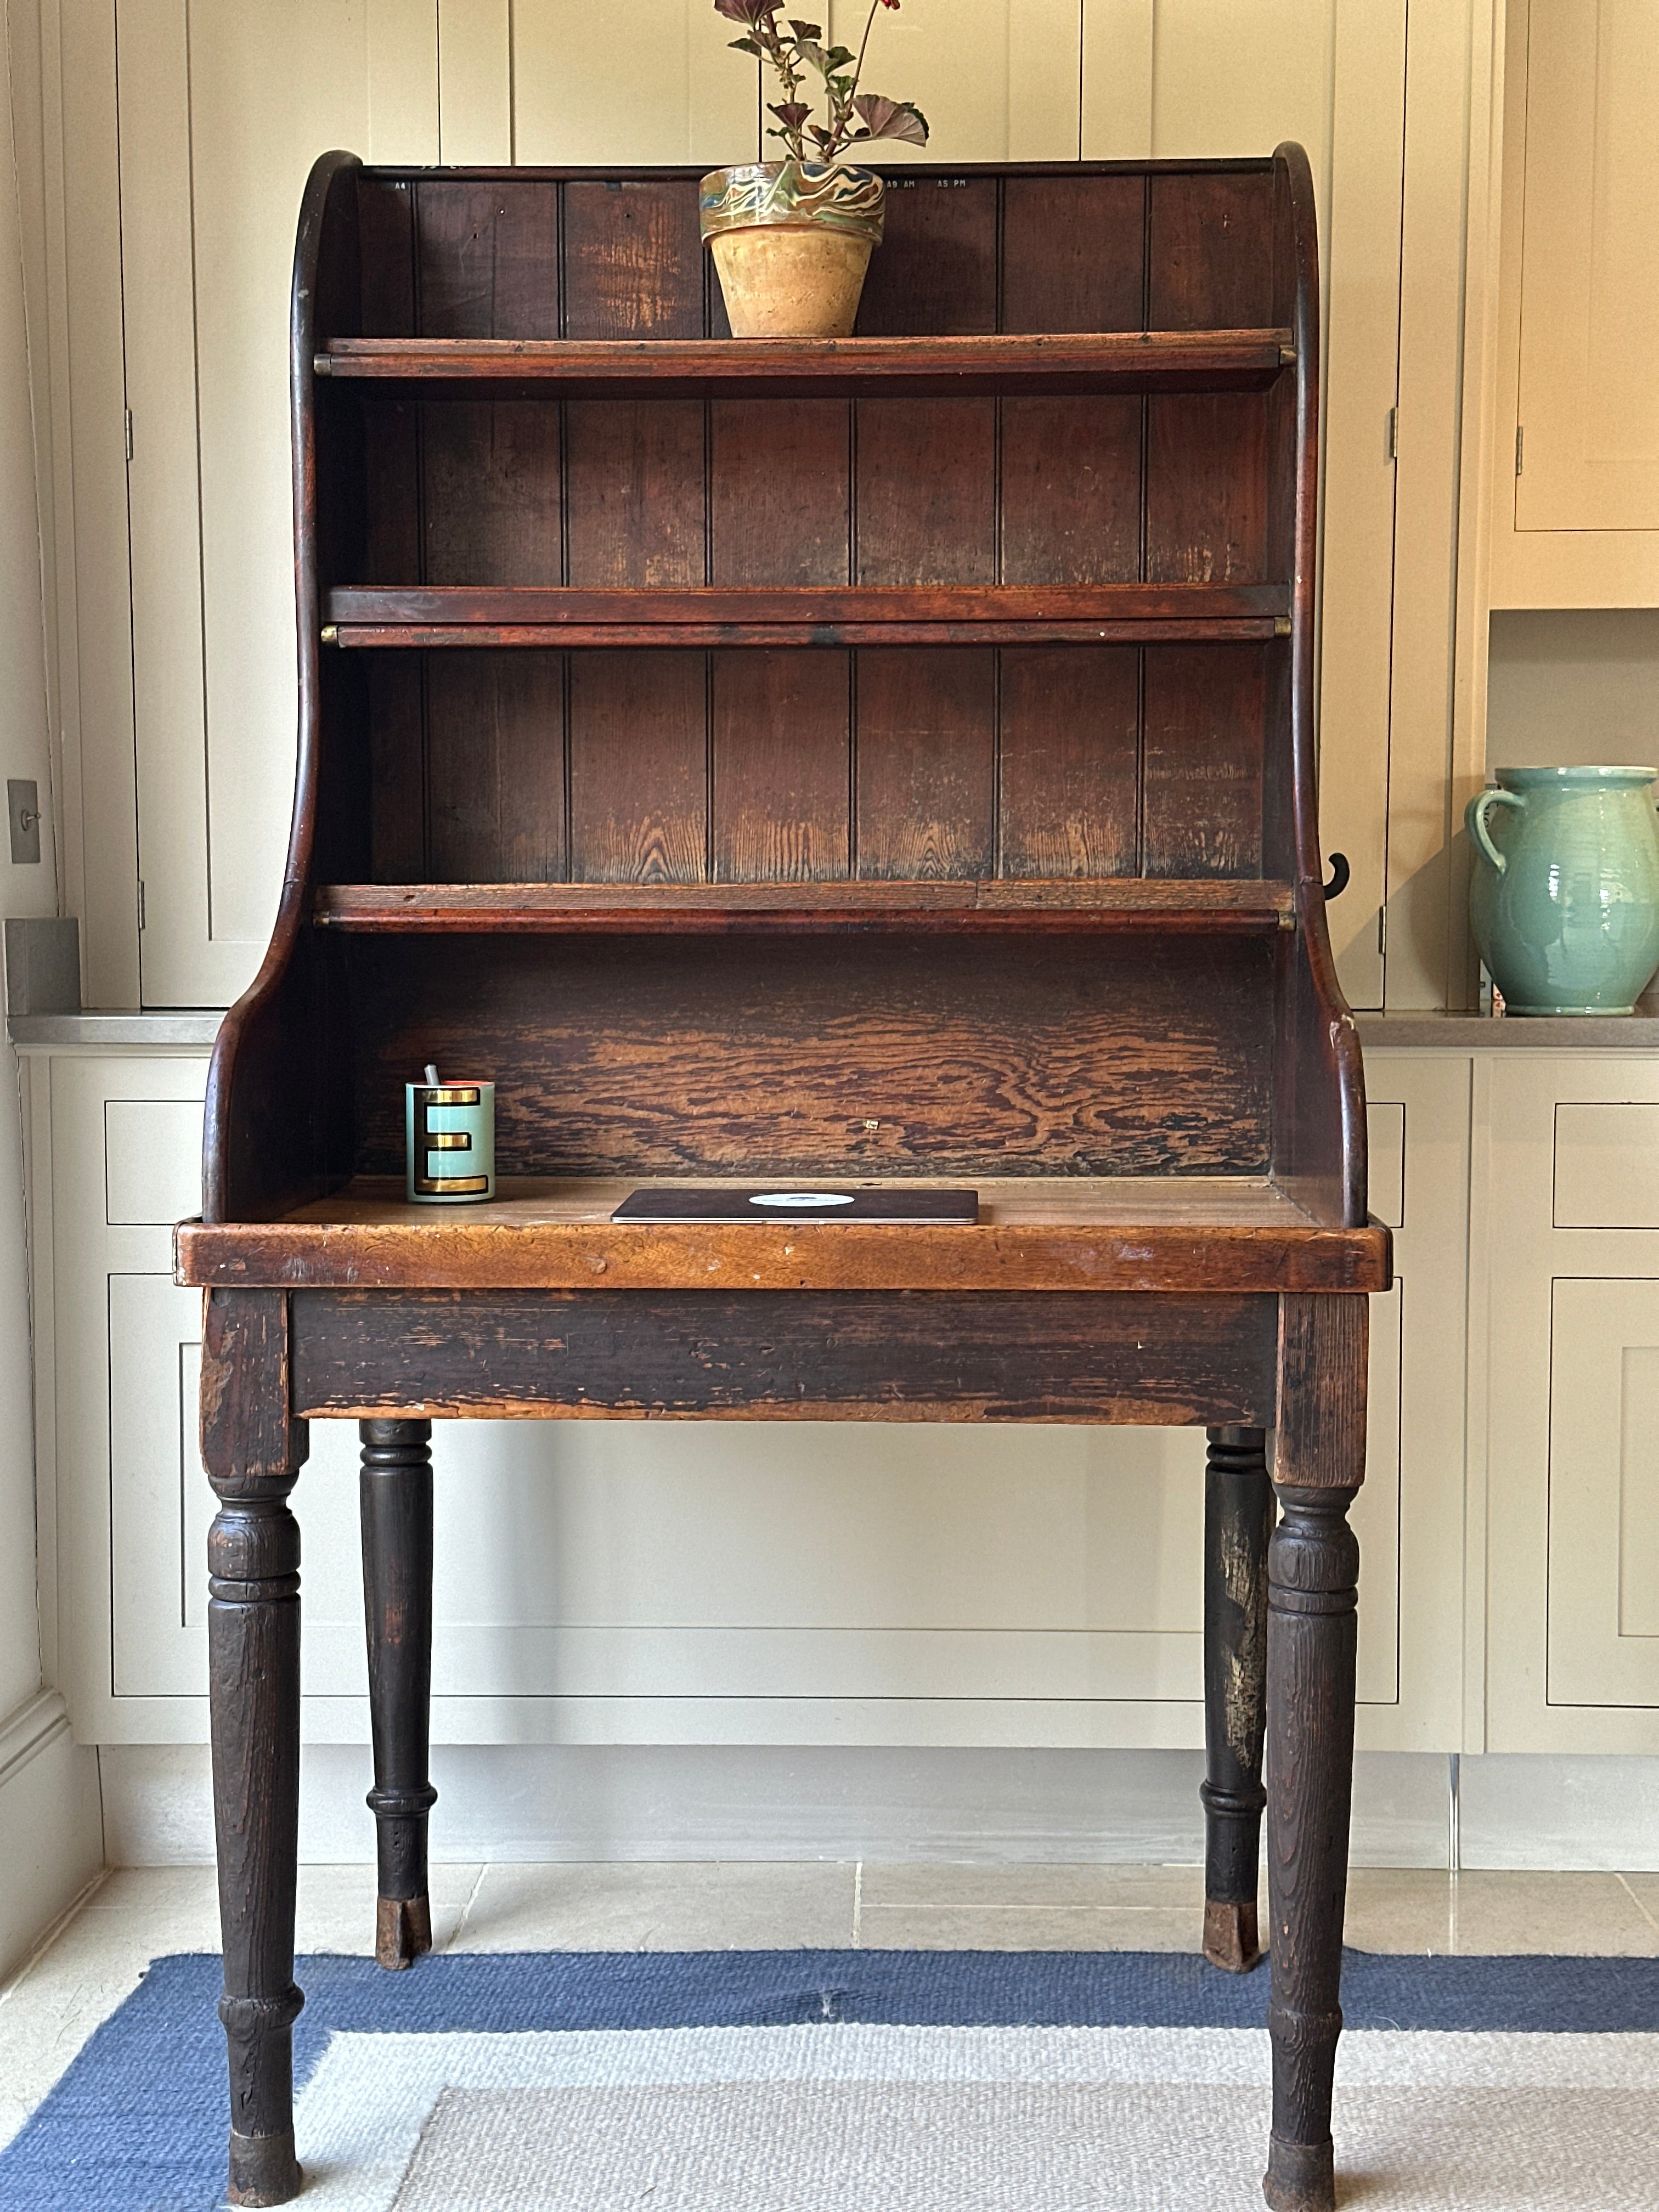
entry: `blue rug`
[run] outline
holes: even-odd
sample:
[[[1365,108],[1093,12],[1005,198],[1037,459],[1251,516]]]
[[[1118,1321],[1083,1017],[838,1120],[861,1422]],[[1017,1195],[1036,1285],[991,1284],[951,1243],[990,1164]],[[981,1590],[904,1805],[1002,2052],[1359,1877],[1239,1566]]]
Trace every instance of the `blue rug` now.
[[[391,1977],[367,1960],[323,1955],[299,1962],[307,2004],[295,2033],[307,2204],[396,2208],[535,2205],[594,2212],[647,2197],[653,2212],[794,2205],[831,2181],[834,2203],[1012,2207],[1030,2200],[1048,2207],[1231,2203],[1239,2187],[1219,2141],[1243,2132],[1243,2166],[1258,2173],[1265,2136],[1252,2123],[1265,2081],[1267,1972],[1237,1979],[1181,1954],[835,1952],[452,1955]],[[1371,2116],[1338,2140],[1361,2148],[1365,2206],[1659,2205],[1659,1960],[1598,1958],[1431,1959],[1349,1954],[1344,1972],[1344,2094]],[[210,2212],[221,2202],[226,2091],[216,1957],[165,1957],[90,2041],[0,2160],[0,2205],[8,2212]],[[1391,2126],[1407,2160],[1437,2139],[1425,2112],[1446,2105],[1452,2134],[1468,2134],[1474,2101],[1512,2096],[1525,2112],[1571,2105],[1604,2153],[1577,2195],[1571,2145],[1557,2180],[1527,2151],[1522,2195],[1442,2195],[1435,2175],[1387,2172]],[[788,2184],[738,2160],[712,2198],[697,2194],[713,2128],[724,2146],[776,2142],[781,2114],[807,2116],[813,2142],[785,2148]],[[1234,2107],[1210,2161],[1188,2197],[1194,2114]],[[953,2177],[939,2165],[979,2122],[1012,2163],[1000,2177],[980,2155]],[[1101,2171],[1101,2130],[1140,2160],[1130,2195]],[[1061,2147],[1069,2126],[1080,2142],[1066,2170],[1028,2174],[1036,2145]],[[549,2131],[600,2165],[550,2172]],[[648,2144],[615,2132],[656,2099]],[[857,2086],[856,2126],[841,2108]],[[1645,2153],[1632,2169],[1629,2130]]]

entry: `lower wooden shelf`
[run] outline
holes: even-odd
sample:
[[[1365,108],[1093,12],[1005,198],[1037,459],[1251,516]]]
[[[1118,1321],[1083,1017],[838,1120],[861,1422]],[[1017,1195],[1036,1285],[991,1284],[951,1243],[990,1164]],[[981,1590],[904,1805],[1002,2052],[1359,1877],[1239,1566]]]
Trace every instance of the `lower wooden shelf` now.
[[[364,1176],[271,1224],[183,1224],[177,1233],[178,1279],[200,1287],[378,1290],[711,1291],[870,1290],[1178,1291],[1212,1295],[1386,1289],[1390,1279],[1389,1231],[1375,1224],[1348,1229],[1321,1226],[1266,1178],[990,1178],[951,1175],[980,1191],[980,1219],[975,1226],[896,1226],[877,1223],[612,1224],[609,1215],[641,1179],[503,1179],[494,1202],[441,1207],[407,1203],[399,1180]],[[882,1179],[831,1177],[859,1187]]]
[[[1118,878],[1042,880],[854,881],[760,884],[325,884],[316,890],[313,918],[319,927],[380,933],[619,931],[649,932],[946,928],[1201,931],[1269,934],[1294,927],[1294,888],[1288,883],[1256,880]]]

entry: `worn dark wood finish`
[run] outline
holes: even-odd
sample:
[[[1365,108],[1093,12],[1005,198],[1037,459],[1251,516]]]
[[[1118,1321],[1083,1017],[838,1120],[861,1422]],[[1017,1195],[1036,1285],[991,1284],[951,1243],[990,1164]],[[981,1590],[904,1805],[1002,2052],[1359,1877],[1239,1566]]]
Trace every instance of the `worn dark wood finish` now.
[[[709,585],[717,587],[844,587],[851,582],[853,420],[846,401],[782,399],[769,401],[716,401],[708,410]]]
[[[1352,1787],[1358,1545],[1345,1518],[1364,1473],[1368,1304],[1364,1301],[1288,1296],[1281,1299],[1273,1483],[1282,1514],[1269,1546],[1267,1656],[1268,1869],[1272,1978],[1268,2023],[1274,2050],[1273,2119],[1265,2194],[1274,2212],[1330,2212],[1335,2202],[1330,2118],[1336,2045],[1340,2033],[1340,1976]]]
[[[428,1776],[432,1631],[433,1497],[429,1422],[374,1419],[362,1422],[361,1519],[374,1783],[367,1800],[376,1820],[378,1866],[376,1960],[387,1969],[404,1968],[432,1947],[428,1874],[428,1816],[437,1796]]]
[[[726,904],[769,896],[773,886],[800,887],[843,882],[852,874],[851,733],[853,702],[851,662],[844,654],[757,652],[714,654],[710,665],[712,829],[712,873]],[[786,749],[776,741],[779,729],[793,730],[798,742]]]
[[[556,880],[567,874],[562,666],[558,656],[504,654],[476,664],[435,657],[425,668],[426,768],[424,878],[439,884],[476,884],[498,879],[533,884]]]
[[[1023,746],[1004,767],[1005,866],[1017,878],[1022,865],[1078,866],[1074,877],[1008,880],[955,877],[843,881],[848,818],[844,757],[827,745],[811,779],[786,760],[767,760],[752,773],[753,812],[720,797],[735,787],[724,779],[716,789],[716,884],[642,882],[320,884],[313,918],[319,927],[357,932],[441,933],[590,932],[598,925],[628,933],[879,928],[1100,929],[1277,935],[1295,927],[1291,886],[1257,880],[1152,879],[1092,873],[1092,866],[1133,857],[1093,843],[1126,832],[1110,810],[1110,744],[1091,745],[1087,726]],[[658,847],[664,874],[671,846],[686,860],[696,848],[695,811],[688,797],[673,834],[630,823],[619,840],[613,817],[602,849],[580,853],[586,866],[605,866],[602,851]],[[906,751],[896,759],[880,756],[866,775],[878,785],[919,780],[927,769]],[[924,866],[931,855],[915,840],[897,858]],[[781,793],[767,790],[769,769],[792,776]],[[741,754],[765,741],[732,738],[732,749]],[[884,842],[868,859],[874,868],[890,854]],[[983,794],[968,786],[962,811]]]
[[[220,1504],[208,1540],[210,1730],[224,1977],[219,2011],[228,2039],[230,2091],[229,2202],[259,2207],[285,2203],[301,2185],[292,2125],[292,2027],[304,2002],[294,1979],[295,1889],[297,1858],[300,1713],[299,1529],[287,1501],[308,1449],[306,1423],[290,1417],[289,1302],[282,1293],[216,1291],[207,1294],[204,1321],[201,1440],[204,1462]]]
[[[827,933],[805,959],[793,935],[624,934],[597,928],[562,944],[556,961],[533,936],[426,938],[415,961],[396,933],[352,936],[354,1090],[359,1100],[357,1172],[402,1173],[404,1067],[436,1064],[515,1071],[496,1091],[496,1154],[500,1174],[688,1176],[916,1175],[968,1182],[981,1175],[1260,1175],[1271,1142],[1273,1038],[1261,1013],[1278,937],[1168,933],[1160,937],[988,931],[963,943],[940,931]]]
[[[1138,1217],[1133,1200],[1110,1198],[1099,1181],[1009,1203],[1007,1185],[972,1231],[918,1230],[899,1240],[867,1224],[821,1222],[720,1225],[617,1224],[608,1217],[635,1182],[617,1179],[595,1199],[593,1183],[539,1184],[429,1229],[391,1178],[362,1177],[298,1220],[207,1233],[189,1224],[178,1231],[179,1277],[191,1284],[330,1288],[583,1289],[598,1283],[615,1290],[733,1289],[740,1292],[816,1290],[1151,1292],[1190,1296],[1279,1291],[1356,1292],[1386,1287],[1389,1268],[1386,1233],[1375,1228],[1330,1232],[1284,1213],[1245,1225],[1231,1217],[1253,1210],[1239,1189],[1194,1178],[1175,1218]]]
[[[695,1414],[702,1418],[1112,1421],[1181,1426],[1222,1412],[1231,1420],[1260,1424],[1272,1404],[1276,1301],[1249,1296],[1167,1300],[1134,1296],[824,1292],[769,1293],[308,1291],[294,1296],[294,1403],[313,1415]]]
[[[314,360],[316,374],[389,392],[407,388],[422,398],[516,399],[552,392],[567,398],[617,397],[842,398],[856,393],[882,397],[992,395],[1008,392],[1084,395],[1106,386],[1116,392],[1246,391],[1267,388],[1293,358],[1290,330],[1116,331],[1064,341],[1051,334],[1066,325],[1033,321],[1026,336],[1011,320],[1008,335],[805,340],[512,342],[416,338],[337,338]],[[1084,228],[1066,223],[1074,258],[1064,272],[1036,256],[1011,275],[1006,313],[1041,317],[1046,297],[1062,315],[1139,313],[1139,274],[1133,270],[1134,309],[1121,304],[1127,288]],[[1069,196],[1076,189],[1068,179],[1031,182]],[[1131,196],[1138,207],[1144,188],[1137,178]],[[1139,216],[1131,251],[1139,262]]]
[[[1273,1516],[1264,1431],[1253,1427],[1212,1427],[1208,1431],[1205,1519],[1204,1601],[1206,1772],[1200,1791],[1206,1826],[1204,1953],[1213,1963],[1231,1972],[1247,1972],[1258,1962],[1258,1869],[1261,1814],[1267,1800],[1261,1777],[1264,1740],[1268,1543]]]
[[[813,649],[901,646],[1099,646],[1131,643],[1175,645],[1264,641],[1284,635],[1286,617],[1265,615],[1212,617],[1190,605],[1164,619],[1108,613],[1086,619],[1049,619],[1037,613],[958,621],[952,617],[847,621],[723,622],[700,619],[662,625],[651,620],[646,609],[638,620],[601,623],[574,622],[385,623],[374,622],[330,624],[324,634],[325,645],[357,650],[538,649],[580,647],[619,650],[737,647]]]
[[[336,589],[328,595],[330,623],[353,628],[612,629],[617,627],[751,629],[769,626],[822,629],[858,623],[880,625],[933,621],[957,624],[1043,623],[1092,626],[1124,622],[1145,623],[1156,638],[1162,625],[1186,623],[1273,623],[1288,610],[1283,586],[1257,583],[1231,586],[1202,580],[1170,579],[1151,585],[1083,580],[996,585],[987,576],[945,580],[899,576],[861,577],[860,586],[786,587],[726,585],[696,588],[465,588]],[[861,544],[875,527],[861,512]]]
[[[997,329],[999,179],[994,173],[911,169],[889,178],[884,248],[872,261],[856,323],[860,336],[918,335],[931,337],[993,333]]]
[[[708,747],[706,708],[707,666],[701,655],[629,653],[577,657],[570,678],[569,757],[571,873],[585,882],[600,884],[696,884],[707,878]]]
[[[179,1234],[179,1279],[210,1286],[204,1438],[222,1508],[216,1535],[215,1690],[238,2188],[274,2201],[297,2185],[288,2128],[297,1541],[285,1504],[310,1410],[373,1423],[367,1579],[377,1672],[385,1952],[417,1948],[428,1493],[423,1423],[433,1413],[1178,1421],[1212,1427],[1209,1952],[1236,1967],[1252,1952],[1263,1430],[1272,1425],[1286,1517],[1273,1541],[1269,1640],[1276,2204],[1330,2203],[1328,2122],[1352,1688],[1352,1560],[1340,1516],[1363,1468],[1364,1293],[1388,1282],[1388,1233],[1367,1225],[1361,1069],[1329,954],[1314,798],[1318,310],[1311,179],[1297,148],[1267,161],[904,168],[852,341],[735,344],[696,239],[696,171],[368,171],[339,154],[318,163],[301,212],[291,320],[301,737],[293,838],[270,955],[222,1030],[210,1089],[204,1220]],[[629,1187],[661,1177],[973,1181],[975,1225],[612,1223]],[[428,1059],[495,1077],[501,1190],[466,1217],[422,1215],[402,1200],[401,1086]]]

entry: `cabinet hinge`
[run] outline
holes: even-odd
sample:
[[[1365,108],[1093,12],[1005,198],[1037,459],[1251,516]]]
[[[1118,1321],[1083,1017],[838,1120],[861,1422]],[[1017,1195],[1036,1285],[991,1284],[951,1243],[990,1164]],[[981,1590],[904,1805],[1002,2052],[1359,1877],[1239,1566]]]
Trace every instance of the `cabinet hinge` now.
[[[137,927],[141,933],[146,927],[145,905],[145,885],[143,878],[138,878],[137,884]]]
[[[1516,438],[1515,458],[1515,474],[1517,479],[1522,477],[1523,471],[1524,447],[1524,427],[1517,425]]]
[[[1396,405],[1388,410],[1386,428],[1387,457],[1391,463],[1398,459],[1399,409]]]
[[[1377,950],[1380,957],[1385,957],[1387,947],[1387,908],[1385,903],[1379,907],[1377,936]]]
[[[127,463],[131,463],[134,455],[133,418],[131,410],[126,408],[124,411],[125,453]]]

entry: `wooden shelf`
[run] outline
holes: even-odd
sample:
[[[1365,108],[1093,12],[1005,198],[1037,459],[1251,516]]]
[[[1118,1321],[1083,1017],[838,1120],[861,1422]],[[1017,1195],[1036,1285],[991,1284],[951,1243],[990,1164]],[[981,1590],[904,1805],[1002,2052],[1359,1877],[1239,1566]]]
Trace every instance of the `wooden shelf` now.
[[[844,647],[889,644],[1177,643],[1267,639],[1289,630],[1289,596],[1286,586],[1120,583],[1079,586],[725,587],[595,589],[543,587],[338,587],[327,593],[323,641],[344,647]]]
[[[180,1227],[177,1238],[179,1279],[199,1286],[368,1289],[771,1291],[852,1289],[1168,1291],[1229,1294],[1382,1289],[1388,1282],[1388,1231],[1374,1225],[1341,1231],[1319,1226],[1272,1182],[1260,1177],[968,1178],[980,1192],[980,1219],[975,1225],[894,1227],[878,1223],[612,1224],[610,1213],[643,1177],[599,1180],[503,1178],[495,1201],[442,1208],[408,1204],[400,1180],[367,1176],[274,1223]]]
[[[317,889],[313,918],[320,928],[386,933],[623,932],[630,933],[891,930],[1203,931],[1208,933],[1269,934],[1294,927],[1294,890],[1283,881],[1110,879],[654,884],[547,883],[440,885],[330,884]]]
[[[605,341],[526,339],[335,338],[313,360],[317,376],[430,398],[862,397],[1261,390],[1296,359],[1289,329],[1266,329],[793,340]]]

